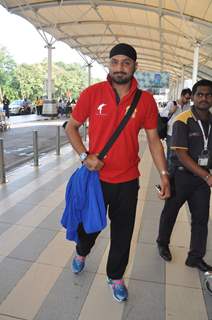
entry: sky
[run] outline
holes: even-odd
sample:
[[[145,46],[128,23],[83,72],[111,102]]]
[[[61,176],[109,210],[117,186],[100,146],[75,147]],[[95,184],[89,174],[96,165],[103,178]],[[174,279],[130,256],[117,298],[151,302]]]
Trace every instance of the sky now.
[[[26,20],[14,14],[9,13],[7,10],[0,5],[0,47],[5,47],[9,53],[18,64],[23,63],[37,63],[41,62],[45,58],[47,58],[47,49],[43,47],[46,45],[42,38],[32,24],[31,24]],[[76,62],[85,65],[84,61],[76,51],[71,49],[67,44],[60,42],[56,42],[54,46],[55,48],[53,51],[52,58],[53,62],[59,61],[63,61],[65,63],[72,63]],[[102,67],[95,62],[91,70],[91,76],[96,78],[105,79],[106,77],[106,73]]]

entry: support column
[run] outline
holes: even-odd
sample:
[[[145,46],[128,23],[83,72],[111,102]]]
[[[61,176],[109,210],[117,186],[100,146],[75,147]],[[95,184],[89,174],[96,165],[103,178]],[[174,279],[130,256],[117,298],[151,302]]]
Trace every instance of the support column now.
[[[92,63],[88,63],[87,65],[88,69],[88,86],[92,85],[91,84],[91,71]],[[87,138],[87,127],[88,125],[87,120],[83,125],[83,138],[85,142]]]
[[[175,82],[173,79],[172,82],[170,84],[168,97],[168,101],[173,100],[175,87]]]
[[[48,90],[47,94],[48,92],[48,100],[52,100],[52,50],[53,48],[51,44],[48,44],[47,48],[48,50],[48,84],[47,86]]]
[[[178,80],[174,80],[173,83],[171,95],[170,100],[175,100],[176,91],[177,81]]]
[[[91,84],[91,70],[92,64],[91,63],[87,65],[88,67],[88,86],[92,85]]]
[[[174,100],[177,100],[178,99],[179,87],[179,76],[177,76],[176,81],[175,92],[174,96]]]
[[[199,53],[200,43],[198,42],[197,41],[194,49],[193,62],[193,66],[192,81],[192,85],[194,85],[196,83],[197,79],[198,69],[199,57]]]
[[[47,96],[48,98],[44,101],[43,110],[43,115],[45,116],[56,117],[57,115],[57,109],[56,102],[53,98],[52,77],[52,51],[54,48],[51,43],[49,43],[44,47],[48,49],[48,74],[47,83],[45,87]]]
[[[181,92],[184,88],[184,79],[185,81],[184,76],[184,67],[182,64],[181,78],[180,86],[179,91],[179,97],[181,93]]]

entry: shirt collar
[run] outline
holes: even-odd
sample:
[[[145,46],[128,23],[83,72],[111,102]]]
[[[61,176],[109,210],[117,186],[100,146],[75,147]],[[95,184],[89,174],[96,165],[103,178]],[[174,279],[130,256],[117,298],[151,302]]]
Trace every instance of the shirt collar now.
[[[197,112],[196,111],[194,107],[194,105],[192,105],[191,108],[192,115],[195,121],[201,120],[200,119]],[[211,123],[212,125],[212,115],[209,110],[209,123]]]

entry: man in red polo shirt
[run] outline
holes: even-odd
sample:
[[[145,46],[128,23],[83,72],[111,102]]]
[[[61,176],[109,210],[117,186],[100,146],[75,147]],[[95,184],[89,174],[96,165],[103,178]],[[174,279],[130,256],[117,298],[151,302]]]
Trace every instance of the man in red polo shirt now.
[[[111,49],[110,54],[109,74],[106,81],[92,85],[82,92],[66,128],[66,132],[73,147],[79,155],[80,159],[89,170],[98,170],[102,187],[105,203],[111,223],[111,241],[107,265],[108,282],[112,289],[114,298],[119,301],[125,301],[128,297],[127,289],[124,283],[123,276],[128,263],[130,246],[134,225],[139,185],[139,175],[138,164],[140,160],[138,154],[139,150],[138,135],[141,128],[145,129],[150,150],[155,164],[160,174],[161,180],[161,199],[167,199],[170,195],[169,181],[163,148],[157,133],[157,121],[158,113],[156,104],[152,95],[144,91],[131,118],[102,162],[97,156],[109,139],[130,106],[137,88],[137,82],[133,75],[137,66],[137,53],[131,45],[121,43]],[[91,234],[86,234],[81,224],[78,230],[79,241],[76,247],[76,254],[72,262],[72,271],[77,274],[83,270],[85,263],[85,258],[91,250],[99,233]],[[79,128],[84,122],[89,118],[89,150],[85,147],[79,134]]]

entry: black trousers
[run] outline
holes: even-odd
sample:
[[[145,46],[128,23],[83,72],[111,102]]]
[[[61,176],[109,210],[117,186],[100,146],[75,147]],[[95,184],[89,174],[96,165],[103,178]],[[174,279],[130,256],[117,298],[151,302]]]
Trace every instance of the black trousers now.
[[[164,208],[161,214],[159,228],[159,234],[157,240],[158,243],[162,245],[169,245],[171,234],[179,211],[183,204],[187,201],[191,215],[191,227],[190,250],[188,254],[189,261],[194,262],[200,259],[202,259],[206,251],[208,228],[209,211],[210,193],[211,193],[210,188],[204,180],[199,177],[195,176],[189,172],[184,170],[185,171],[176,170],[176,171],[172,180],[171,179],[172,195],[165,203]]]
[[[139,186],[138,179],[136,179],[131,181],[123,183],[114,184],[103,182],[101,182],[106,207],[108,208],[108,213],[110,220],[110,236],[111,238],[109,254],[107,264],[107,274],[110,279],[118,279],[122,278],[128,263],[131,242],[134,226],[136,209],[138,192]],[[95,242],[96,239],[99,233],[86,234],[81,224],[78,230],[79,241],[76,247],[77,254],[84,256],[88,255]]]
[[[10,117],[9,106],[3,106],[3,109],[5,112],[6,117],[9,118]]]

